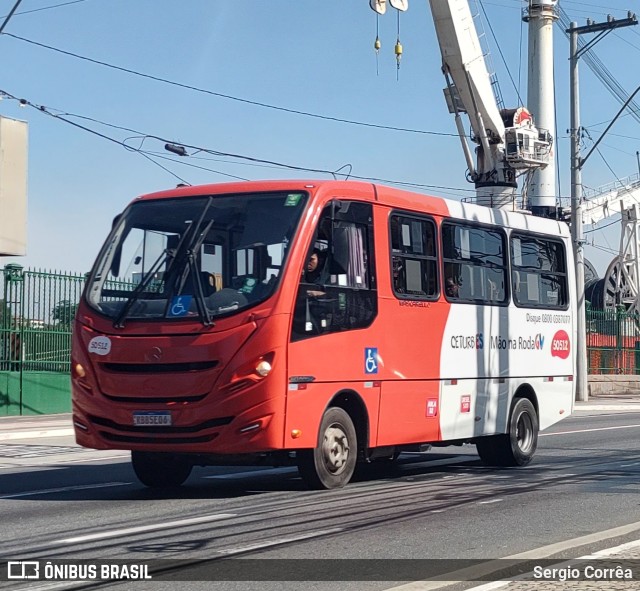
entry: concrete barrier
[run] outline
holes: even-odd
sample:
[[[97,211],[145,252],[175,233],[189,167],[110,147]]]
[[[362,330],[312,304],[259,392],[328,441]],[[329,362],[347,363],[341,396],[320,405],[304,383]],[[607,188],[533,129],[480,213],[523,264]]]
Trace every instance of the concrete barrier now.
[[[640,396],[640,376],[624,375],[588,375],[588,391],[589,397],[612,396]]]

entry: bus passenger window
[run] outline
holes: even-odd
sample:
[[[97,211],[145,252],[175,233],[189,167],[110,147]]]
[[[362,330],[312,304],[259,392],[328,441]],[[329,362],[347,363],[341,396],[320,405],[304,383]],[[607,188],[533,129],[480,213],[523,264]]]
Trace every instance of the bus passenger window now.
[[[446,299],[454,299],[467,303],[483,303],[495,305],[504,305],[508,301],[507,278],[506,237],[500,229],[487,228],[465,223],[447,221],[442,224],[442,249],[444,262],[445,280],[444,290]],[[454,293],[450,286],[453,281],[457,286],[456,295],[449,295]]]
[[[564,309],[568,306],[568,287],[566,261],[564,246],[561,241],[518,232],[513,232],[510,242],[512,270],[511,274],[514,292],[514,300],[516,305],[522,307],[538,307]]]
[[[390,218],[389,223],[391,253],[392,281],[392,291],[402,299],[436,299],[438,292],[437,269],[437,262],[435,244],[435,225],[432,220],[411,214],[394,213]]]

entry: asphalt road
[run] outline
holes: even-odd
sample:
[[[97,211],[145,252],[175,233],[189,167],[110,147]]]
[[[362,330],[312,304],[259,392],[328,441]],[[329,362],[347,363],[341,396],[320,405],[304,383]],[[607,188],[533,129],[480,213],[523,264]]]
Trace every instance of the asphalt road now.
[[[537,556],[573,557],[640,537],[640,507],[637,489],[640,476],[640,412],[602,414],[580,412],[541,434],[535,462],[523,469],[496,470],[481,466],[473,446],[443,448],[420,455],[403,454],[393,470],[367,470],[345,489],[320,492],[306,490],[295,469],[196,468],[184,487],[167,493],[146,489],[136,481],[125,453],[82,450],[69,438],[23,440],[0,443],[0,559],[5,560],[128,560],[164,569],[169,581],[134,581],[106,586],[136,589],[272,589],[381,590],[404,584],[403,568],[424,567],[426,562],[403,563],[397,559],[434,559],[429,564],[446,571],[466,566],[456,560],[504,558],[535,550]],[[59,589],[84,587],[76,582],[0,582],[1,588]],[[215,564],[220,558],[275,559],[231,563],[229,581],[216,582],[221,572]],[[208,561],[195,577],[210,580],[174,582],[189,577],[176,561]],[[280,573],[285,582],[248,582],[239,579]],[[411,584],[406,589],[435,589],[445,583]],[[290,578],[328,579],[333,573],[340,582],[316,580],[304,584]],[[378,580],[356,581],[359,574]],[[289,559],[307,560],[292,564]]]

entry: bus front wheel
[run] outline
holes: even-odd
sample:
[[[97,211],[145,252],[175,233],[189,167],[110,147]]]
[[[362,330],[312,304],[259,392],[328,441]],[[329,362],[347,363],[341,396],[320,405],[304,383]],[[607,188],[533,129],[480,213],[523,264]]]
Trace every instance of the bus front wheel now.
[[[481,459],[486,465],[495,466],[525,466],[531,462],[537,447],[539,424],[538,418],[533,404],[527,399],[520,398],[515,401],[509,421],[509,430],[506,434],[483,437],[476,442],[477,450]]]
[[[148,487],[154,488],[171,487],[176,487],[182,485],[191,473],[192,465],[186,458],[167,453],[155,452],[132,451],[131,458],[134,471],[141,483]]]
[[[344,487],[351,479],[354,473],[357,457],[357,440],[355,428],[349,414],[341,408],[331,407],[325,413],[321,422],[317,447],[315,449],[298,451],[298,469],[303,479],[310,488],[317,489],[330,489]]]

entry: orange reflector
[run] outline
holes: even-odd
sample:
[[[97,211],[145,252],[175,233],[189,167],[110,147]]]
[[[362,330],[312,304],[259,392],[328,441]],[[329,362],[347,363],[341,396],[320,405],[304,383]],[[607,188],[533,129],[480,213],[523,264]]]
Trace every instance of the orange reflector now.
[[[298,429],[293,429],[291,432],[291,437],[294,439],[300,438],[302,435],[302,431]]]
[[[82,365],[79,363],[74,366],[74,369],[76,374],[79,378],[83,378],[86,376],[86,372]]]

